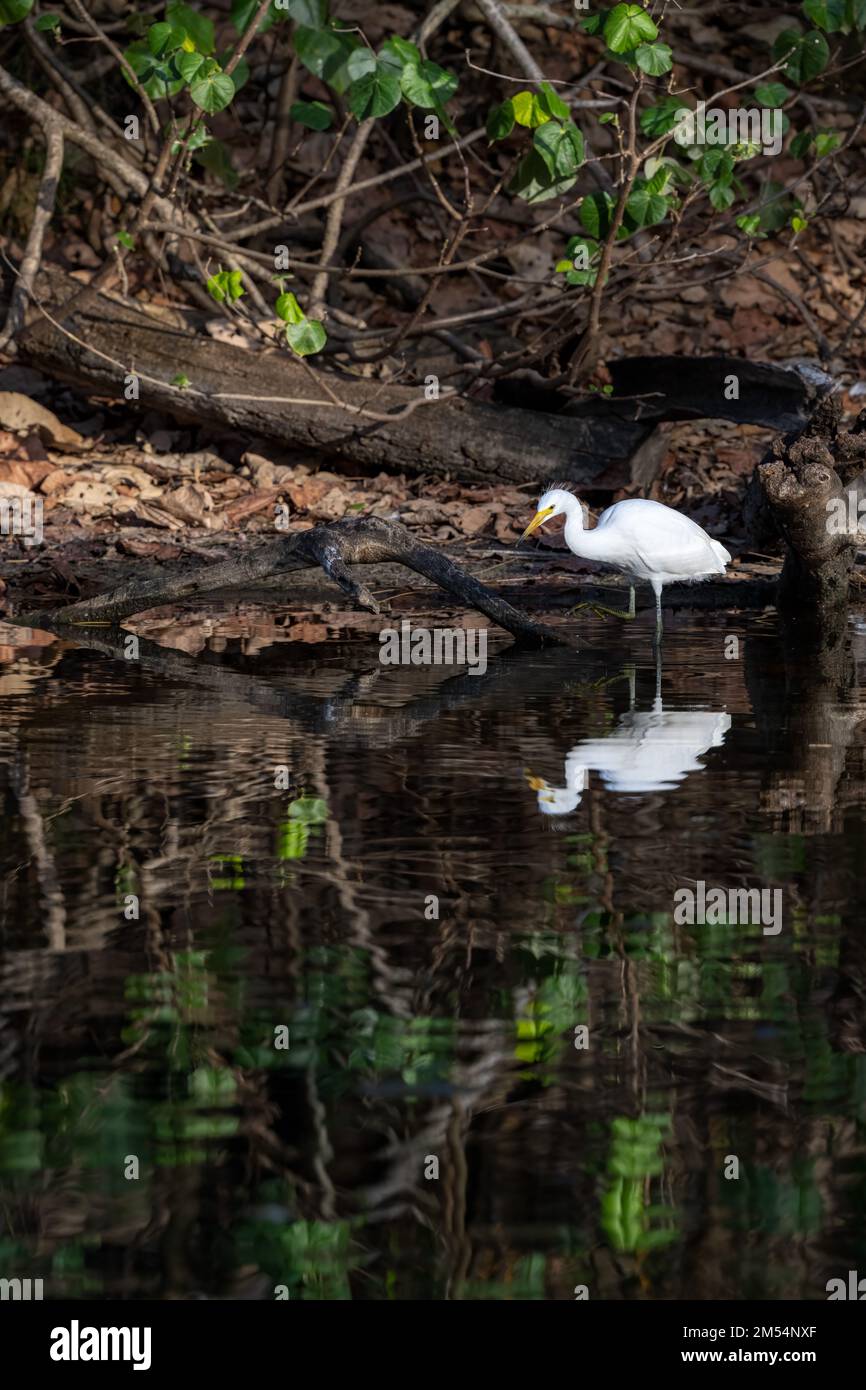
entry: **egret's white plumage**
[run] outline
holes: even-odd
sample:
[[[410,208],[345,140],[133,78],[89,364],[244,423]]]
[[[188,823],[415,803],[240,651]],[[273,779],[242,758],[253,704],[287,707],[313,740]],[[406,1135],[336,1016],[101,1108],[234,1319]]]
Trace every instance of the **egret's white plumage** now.
[[[539,501],[536,515],[523,535],[529,535],[545,522],[561,514],[566,516],[564,536],[568,548],[576,555],[620,570],[632,580],[650,582],[656,597],[657,631],[661,629],[661,594],[664,586],[674,582],[691,582],[722,573],[732,558],[725,548],[688,517],[660,503],[646,499],[629,499],[615,504],[602,513],[595,528],[585,529],[581,503],[573,493],[562,487],[546,491]],[[626,616],[634,615],[634,592],[632,586],[630,609]]]
[[[632,710],[622,716],[613,732],[607,737],[583,740],[570,750],[565,761],[565,787],[556,788],[528,773],[527,780],[537,794],[539,810],[546,815],[564,815],[576,809],[588,784],[590,769],[599,772],[604,786],[611,791],[633,793],[671,790],[690,773],[703,767],[700,759],[710,748],[721,746],[731,725],[730,715],[721,711],[663,711],[661,698],[657,696],[651,711],[639,712]]]

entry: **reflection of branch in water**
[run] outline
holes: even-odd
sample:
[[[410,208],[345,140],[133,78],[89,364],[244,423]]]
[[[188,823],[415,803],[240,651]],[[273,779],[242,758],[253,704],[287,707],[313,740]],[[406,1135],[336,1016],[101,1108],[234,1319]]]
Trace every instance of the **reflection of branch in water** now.
[[[792,761],[788,770],[772,770],[764,782],[764,806],[782,821],[787,832],[824,833],[839,828],[844,808],[838,794],[850,748],[863,740],[855,735],[866,717],[857,700],[857,673],[849,638],[830,628],[822,635],[786,626],[777,638],[746,642],[745,676],[758,730],[777,764],[780,753],[786,752]]]
[[[376,721],[358,720],[356,696],[373,673],[349,675],[339,695],[323,696],[280,687],[276,682],[232,669],[224,655],[205,649],[194,657],[139,636],[137,665],[151,674],[208,691],[225,700],[233,700],[250,705],[261,713],[297,722],[305,732],[314,735],[335,735],[359,746],[385,746],[412,737],[421,725],[448,711],[478,704],[479,698],[505,690],[512,694],[516,681],[525,692],[554,694],[562,691],[563,682],[586,681],[605,668],[604,659],[567,648],[553,648],[543,654],[512,645],[491,658],[483,676],[461,672],[444,678],[440,686],[406,702],[399,710],[381,706]],[[76,643],[82,648],[94,650],[129,665],[123,651],[128,634],[120,628],[82,629],[76,632]]]
[[[66,907],[53,856],[48,844],[38,803],[29,786],[29,771],[26,753],[22,750],[16,762],[11,782],[18,801],[19,811],[40,887],[40,905],[45,915],[45,925],[50,949],[61,951],[66,948]]]

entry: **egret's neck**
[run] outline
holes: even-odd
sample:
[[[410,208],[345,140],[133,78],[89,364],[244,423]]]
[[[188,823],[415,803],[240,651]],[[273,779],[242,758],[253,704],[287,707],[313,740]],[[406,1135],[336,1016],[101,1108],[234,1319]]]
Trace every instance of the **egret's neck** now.
[[[574,554],[590,559],[595,558],[598,551],[598,538],[595,531],[589,531],[584,528],[583,510],[578,498],[571,498],[566,507],[566,522],[564,530],[564,537],[567,545]]]

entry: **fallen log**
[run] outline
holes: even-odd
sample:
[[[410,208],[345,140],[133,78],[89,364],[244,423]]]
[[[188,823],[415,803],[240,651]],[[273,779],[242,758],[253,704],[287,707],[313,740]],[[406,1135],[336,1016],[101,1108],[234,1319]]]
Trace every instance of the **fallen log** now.
[[[440,552],[415,540],[403,525],[374,518],[355,518],[317,527],[265,543],[237,559],[199,567],[185,575],[124,583],[105,593],[47,612],[17,615],[16,621],[37,626],[43,621],[51,629],[91,623],[119,624],[125,618],[161,606],[227,589],[246,589],[262,580],[319,565],[359,607],[378,614],[381,606],[366,586],[350,574],[350,565],[395,561],[415,571],[527,644],[574,645],[567,636],[521,613]]]
[[[476,482],[545,485],[555,478],[583,491],[600,492],[651,484],[663,450],[642,450],[660,421],[711,416],[790,429],[808,419],[816,388],[797,371],[731,358],[710,358],[704,363],[678,358],[616,360],[610,363],[617,395],[569,403],[544,394],[545,409],[529,409],[456,396],[427,401],[424,388],[392,385],[306,367],[277,349],[242,348],[211,339],[182,324],[159,320],[138,304],[104,293],[93,303],[80,304],[60,327],[37,310],[19,341],[20,356],[35,367],[88,389],[123,398],[126,373],[137,375],[139,406],[162,408],[185,420],[233,428],[246,437],[266,437],[287,445],[394,471],[455,477]],[[39,276],[35,294],[51,316],[81,285],[54,269]],[[740,400],[727,402],[721,384],[731,372],[741,375]],[[187,388],[173,383],[181,372],[190,382]]]

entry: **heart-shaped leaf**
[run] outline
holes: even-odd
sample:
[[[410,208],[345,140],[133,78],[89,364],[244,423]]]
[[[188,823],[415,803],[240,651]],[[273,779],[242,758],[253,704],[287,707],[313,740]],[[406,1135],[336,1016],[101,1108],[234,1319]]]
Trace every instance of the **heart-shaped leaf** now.
[[[235,93],[235,87],[231,76],[224,73],[214,62],[208,71],[201,70],[190,87],[190,95],[194,103],[202,110],[209,114],[214,114],[226,108],[231,102]]]
[[[651,43],[657,38],[658,28],[642,6],[634,4],[618,4],[611,10],[604,23],[603,35],[608,47],[612,52],[620,54],[632,49],[642,43]]]
[[[310,129],[321,131],[329,129],[333,121],[333,111],[322,102],[315,101],[313,102],[297,102],[292,105],[289,114],[290,119]]]
[[[385,116],[395,109],[401,98],[400,80],[394,71],[383,65],[377,64],[374,71],[368,73],[352,83],[348,91],[347,100],[350,110],[360,120]]]
[[[303,357],[317,353],[324,347],[327,341],[327,336],[321,321],[305,319],[299,324],[287,323],[285,331],[288,344],[297,355]]]

